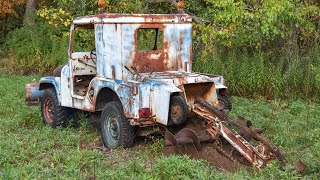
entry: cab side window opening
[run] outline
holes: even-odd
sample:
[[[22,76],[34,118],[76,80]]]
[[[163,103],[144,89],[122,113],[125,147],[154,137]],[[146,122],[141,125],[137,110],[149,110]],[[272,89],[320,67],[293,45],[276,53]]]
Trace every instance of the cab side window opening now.
[[[163,48],[163,30],[159,28],[140,28],[139,30],[138,28],[137,39],[137,45],[139,50],[147,51],[154,50],[162,50]]]
[[[73,40],[72,47],[73,52],[91,52],[95,47],[95,33],[94,29],[76,29],[74,32],[74,36]]]

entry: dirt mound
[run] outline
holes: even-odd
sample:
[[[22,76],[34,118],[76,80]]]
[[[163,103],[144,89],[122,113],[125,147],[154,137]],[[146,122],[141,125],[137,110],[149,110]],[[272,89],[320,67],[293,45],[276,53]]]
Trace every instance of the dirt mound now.
[[[195,159],[200,159],[205,160],[217,167],[219,169],[225,171],[234,171],[250,166],[250,164],[236,151],[234,151],[233,147],[226,141],[222,140],[220,143],[222,148],[218,148],[216,143],[201,143],[202,147],[202,151],[196,151],[193,145],[184,145],[177,150],[176,148],[172,146],[164,148],[164,155],[181,154],[186,154]],[[184,128],[188,128],[194,130],[196,133],[206,129],[204,121],[200,119],[195,116],[191,116]],[[173,132],[174,135],[177,132]]]

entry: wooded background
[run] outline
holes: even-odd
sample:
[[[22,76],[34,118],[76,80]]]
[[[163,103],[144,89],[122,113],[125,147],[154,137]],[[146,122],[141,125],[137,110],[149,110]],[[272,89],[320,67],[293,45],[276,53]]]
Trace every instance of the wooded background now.
[[[223,75],[232,94],[249,97],[263,97],[268,99],[277,98],[302,98],[319,100],[320,80],[320,48],[319,44],[320,26],[320,2],[316,0],[185,0],[185,12],[193,16],[194,21],[193,42],[194,52],[193,67],[194,71],[204,72]],[[0,62],[2,73],[12,73],[25,75],[36,74],[48,75],[58,65],[67,62],[67,50],[69,34],[69,27],[75,17],[99,13],[97,0],[1,0],[0,5]],[[173,0],[109,0],[106,5],[110,12],[123,13],[177,13],[177,2]]]

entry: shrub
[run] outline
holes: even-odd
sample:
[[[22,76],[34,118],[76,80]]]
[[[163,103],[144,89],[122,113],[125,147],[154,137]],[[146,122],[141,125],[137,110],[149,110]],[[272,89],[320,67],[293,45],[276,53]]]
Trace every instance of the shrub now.
[[[44,74],[49,74],[48,71],[51,70],[59,64],[66,63],[67,59],[67,55],[66,50],[67,50],[68,34],[60,31],[55,27],[44,22],[38,22],[36,26],[26,26],[15,30],[9,34],[6,43],[7,47],[8,45],[10,59],[7,65],[7,71],[12,72],[23,74],[35,74],[39,73]]]
[[[273,62],[271,57],[261,54],[256,53],[252,54],[242,51],[231,49],[228,51],[215,53],[211,51],[209,54],[205,48],[206,52],[202,53],[196,57],[193,63],[193,67],[194,71],[203,72],[214,74],[223,75],[231,94],[240,96],[251,97],[264,97],[268,99],[272,99],[276,97],[283,98],[303,98],[307,99],[312,98],[319,98],[319,93],[320,88],[319,80],[320,56],[315,49],[313,53],[299,57],[299,56],[291,61],[287,70],[284,69],[286,59],[282,56],[278,57],[278,62]]]

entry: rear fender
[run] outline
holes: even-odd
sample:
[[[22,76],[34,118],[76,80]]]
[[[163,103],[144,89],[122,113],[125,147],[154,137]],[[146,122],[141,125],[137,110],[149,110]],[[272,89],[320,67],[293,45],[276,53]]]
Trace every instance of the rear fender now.
[[[150,97],[151,103],[152,115],[156,117],[156,122],[161,123],[159,124],[167,125],[169,112],[170,100],[171,95],[175,93],[182,93],[184,92],[180,89],[174,86],[165,83],[161,83],[157,82],[158,83],[154,83],[151,87],[151,93],[150,91],[151,99]]]

